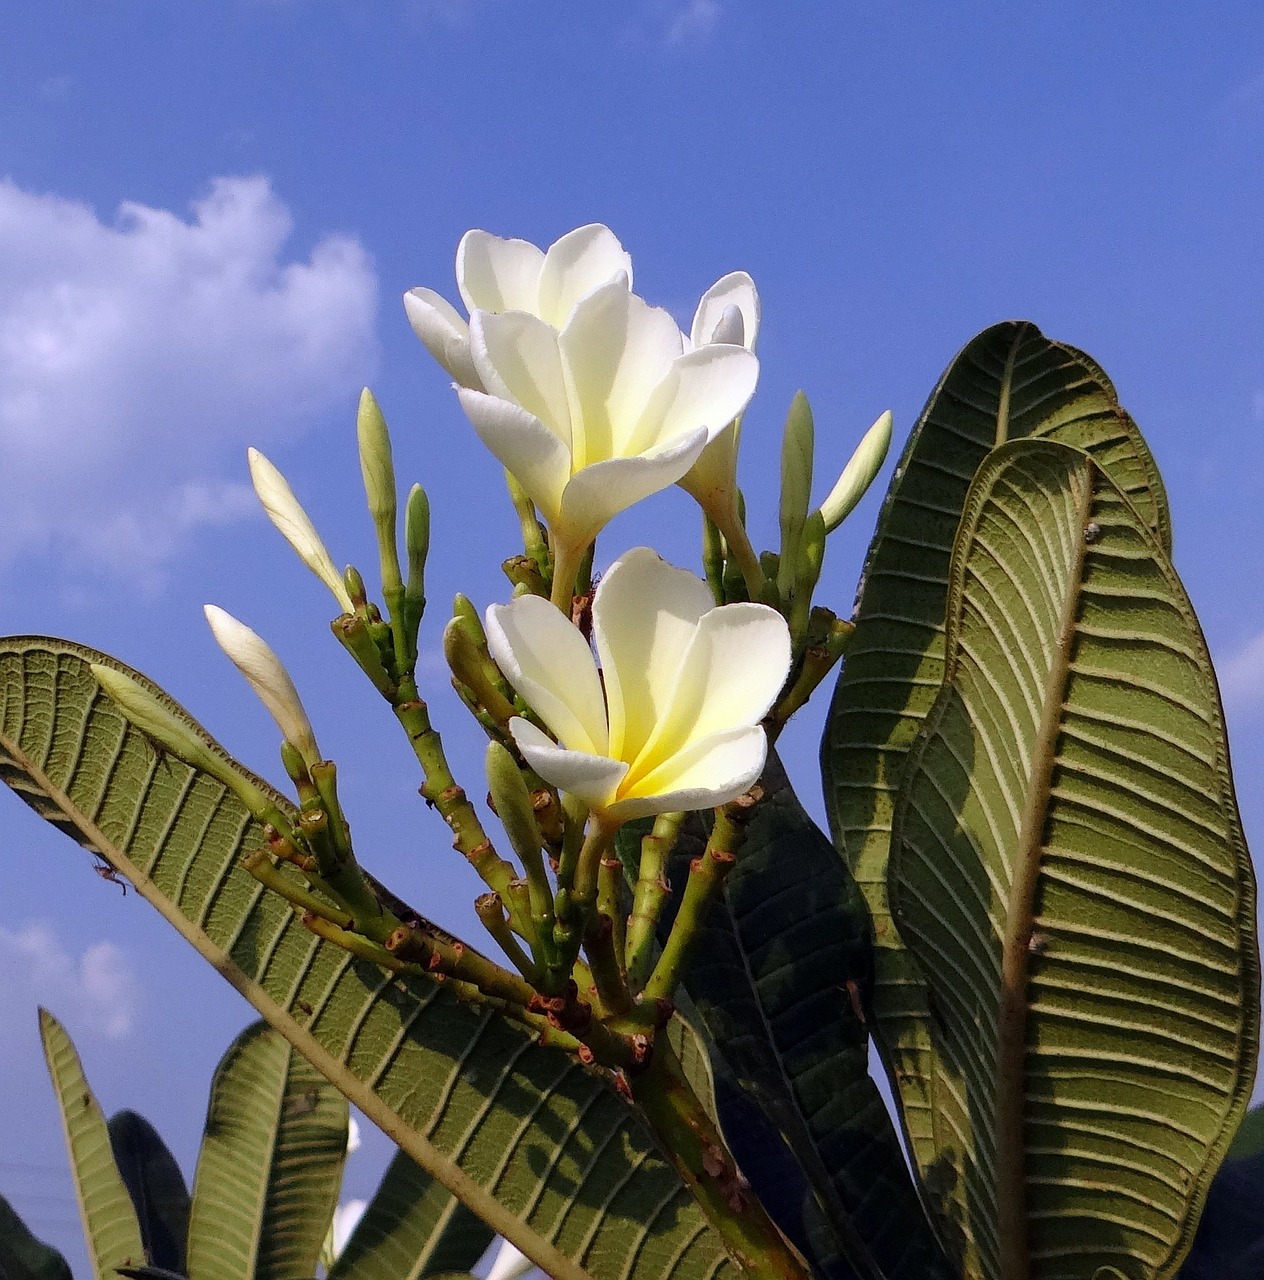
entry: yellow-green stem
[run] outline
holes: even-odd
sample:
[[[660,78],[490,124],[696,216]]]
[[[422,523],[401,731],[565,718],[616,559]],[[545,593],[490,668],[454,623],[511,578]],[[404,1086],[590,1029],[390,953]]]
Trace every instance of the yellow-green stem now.
[[[656,951],[656,930],[658,921],[670,892],[665,876],[666,863],[676,842],[685,813],[658,814],[651,832],[642,839],[638,876],[634,891],[632,914],[628,919],[625,950],[628,981],[634,993],[642,990],[651,970]]]
[[[633,1095],[657,1138],[662,1150],[689,1188],[709,1222],[720,1235],[743,1276],[753,1280],[811,1280],[811,1270],[771,1220],[757,1198],[751,1193],[697,1095],[693,1091],[665,1035],[657,1036],[648,1070],[628,1076]]]

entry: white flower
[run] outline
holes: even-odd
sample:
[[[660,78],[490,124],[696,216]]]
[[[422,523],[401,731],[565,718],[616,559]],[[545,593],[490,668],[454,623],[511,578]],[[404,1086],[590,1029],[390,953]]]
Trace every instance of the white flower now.
[[[589,224],[564,235],[545,251],[523,240],[499,238],[479,229],[467,232],[458,246],[456,261],[457,287],[471,315],[476,311],[498,314],[509,311],[523,311],[560,330],[578,301],[597,287],[618,278],[626,290],[631,286],[632,261],[612,232],[601,224]],[[469,324],[449,302],[430,288],[414,288],[404,295],[405,310],[417,336],[459,385],[480,390],[484,387],[471,354]]]
[[[556,609],[538,597],[524,596],[486,611],[490,651],[507,678],[558,739],[557,743],[523,718],[512,719],[509,727],[524,758],[545,780],[574,795],[613,822],[669,811],[707,808],[732,800],[749,788],[763,769],[767,746],[761,722],[785,681],[791,661],[790,637],[783,617],[764,605],[742,603],[715,607],[706,585],[691,573],[667,565],[651,549],[637,548],[620,557],[602,579],[593,602],[593,630],[601,673],[582,634]]]
[[[491,1269],[486,1280],[519,1280],[535,1268],[530,1259],[507,1240],[502,1241]]]
[[[760,321],[760,302],[753,279],[744,271],[725,275],[705,292],[697,307],[691,329],[691,341],[694,349],[718,343],[740,345],[754,352]],[[740,424],[733,420],[716,434],[680,483],[692,496],[732,543],[738,518],[736,473]]]
[[[322,758],[309,720],[290,677],[272,649],[251,629],[220,608],[207,604],[203,609],[216,641],[252,687],[276,722],[284,738],[297,750],[308,767],[320,762]]]
[[[335,1210],[326,1243],[331,1261],[335,1260],[343,1251],[367,1207],[367,1202],[361,1199],[353,1199],[339,1205]]]
[[[338,602],[343,613],[355,611],[341,575],[336,569],[328,551],[286,480],[273,464],[258,450],[248,449],[248,462],[255,491],[272,522],[307,566],[324,582]]]
[[[635,502],[678,481],[695,462],[710,438],[740,413],[753,394],[758,374],[758,359],[742,346],[717,344],[685,352],[685,339],[668,313],[649,305],[615,280],[582,297],[559,332],[539,317],[520,311],[497,314],[475,311],[471,326],[471,351],[486,392],[460,388],[460,400],[476,431],[536,504],[552,535],[555,557],[562,562],[575,560],[609,519]]]

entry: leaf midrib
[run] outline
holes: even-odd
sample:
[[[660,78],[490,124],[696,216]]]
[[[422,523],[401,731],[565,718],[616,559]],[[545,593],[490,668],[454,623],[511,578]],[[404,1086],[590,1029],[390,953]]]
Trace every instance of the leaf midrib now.
[[[1014,877],[1011,883],[1003,933],[998,1018],[995,1131],[997,1215],[1000,1250],[1000,1273],[1011,1280],[1026,1280],[1031,1270],[1027,1233],[1025,1113],[1026,1109],[1026,1041],[1030,963],[1036,891],[1040,873],[1045,828],[1079,604],[1087,542],[1083,535],[1077,540],[1058,626],[1058,638],[1046,678],[1038,730],[1033,745],[1028,784],[1018,834]],[[1093,463],[1086,455],[1082,461],[1082,484],[1076,500],[1076,524],[1083,531],[1093,498]]]

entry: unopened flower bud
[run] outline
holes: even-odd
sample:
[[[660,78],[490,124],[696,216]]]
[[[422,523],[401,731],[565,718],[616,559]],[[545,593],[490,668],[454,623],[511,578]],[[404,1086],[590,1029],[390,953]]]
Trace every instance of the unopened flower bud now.
[[[832,532],[858,504],[884,463],[892,439],[893,417],[890,411],[885,411],[864,436],[842,472],[833,489],[819,508],[824,519],[827,532]]]
[[[524,866],[529,866],[532,860],[538,858],[543,842],[536,818],[530,792],[518,766],[509,750],[497,741],[488,745],[485,764],[488,784],[494,807],[511,845]]]
[[[361,394],[357,416],[357,439],[362,475],[368,506],[378,541],[382,583],[384,594],[397,590],[402,586],[397,543],[397,492],[390,439],[385,419],[372,392],[366,387]]]
[[[247,453],[254,488],[270,519],[303,561],[327,586],[338,602],[342,612],[352,612],[352,606],[341,578],[328,551],[286,480],[271,462],[258,450],[251,448]]]
[[[430,508],[427,494],[420,484],[414,484],[408,495],[405,512],[405,541],[408,569],[407,598],[421,601],[424,608],[424,573],[430,544]]]
[[[269,809],[269,802],[259,790],[242,777],[187,724],[182,721],[151,692],[133,678],[105,664],[90,664],[89,668],[96,681],[134,727],[157,745],[191,766],[216,778],[236,794],[253,814],[260,816]]]
[[[310,723],[291,678],[272,649],[255,632],[220,608],[207,604],[203,610],[217,643],[242,674],[275,720],[285,740],[293,746],[308,767],[320,761],[321,755]]]
[[[802,533],[809,510],[813,469],[814,435],[813,415],[806,395],[801,390],[795,395],[786,419],[781,458],[781,482],[780,515],[781,542],[778,589],[782,598],[787,599],[794,589]]]

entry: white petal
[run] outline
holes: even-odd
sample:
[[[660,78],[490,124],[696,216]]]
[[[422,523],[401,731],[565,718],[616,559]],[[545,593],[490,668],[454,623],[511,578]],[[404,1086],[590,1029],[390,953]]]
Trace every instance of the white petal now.
[[[650,306],[616,280],[585,296],[575,308],[559,339],[572,399],[573,446],[577,468],[632,452],[627,443],[651,394],[682,352],[684,339],[668,312]]]
[[[405,312],[415,333],[442,367],[461,385],[481,389],[481,382],[471,359],[468,323],[449,302],[433,290],[417,287],[404,294]]]
[[[590,808],[605,809],[613,802],[619,784],[627,772],[627,765],[602,755],[564,749],[556,744],[531,723],[516,716],[508,723],[515,742],[527,763],[547,782],[584,801]]]
[[[351,613],[354,609],[341,574],[336,569],[328,551],[286,480],[273,464],[255,448],[249,448],[248,462],[255,491],[271,521],[307,566],[324,582],[338,602],[343,613]]]
[[[595,463],[579,471],[571,478],[562,495],[558,528],[564,531],[564,540],[573,546],[585,546],[613,516],[646,497],[677,482],[699,456],[707,440],[705,431],[699,430],[676,441],[667,447],[641,457],[617,458]]]
[[[702,425],[708,429],[708,437],[712,439],[742,412],[754,393],[759,371],[758,359],[744,347],[709,345],[687,353],[676,360],[649,400],[632,437],[630,448],[642,451]]]
[[[483,230],[471,230],[463,236],[457,250],[456,271],[459,291],[471,315],[476,309],[493,312],[523,310],[536,313],[538,305],[538,283],[545,254],[537,247],[524,240],[499,238]]]
[[[617,277],[624,279],[626,288],[631,289],[632,260],[610,229],[600,224],[590,224],[570,232],[551,245],[546,253],[539,279],[538,315],[557,330],[564,326],[575,306],[584,296]]]
[[[749,789],[762,773],[767,753],[766,735],[762,727],[756,726],[713,735],[695,743],[651,774],[637,781],[610,809],[610,816],[624,820],[665,812],[710,808],[733,800]]]
[[[569,450],[553,431],[524,409],[505,400],[466,388],[458,388],[458,398],[471,423],[486,446],[517,479],[550,525],[557,523],[561,516],[563,494],[570,478],[571,466]]]
[[[677,681],[655,730],[631,770],[635,779],[648,775],[698,741],[729,730],[757,725],[770,708],[788,673],[792,657],[788,625],[777,611],[759,604],[739,603],[712,609],[700,621],[688,651],[680,663]]]
[[[308,766],[321,762],[321,756],[310,722],[290,676],[275,653],[257,633],[219,607],[209,604],[204,606],[204,613],[217,643],[245,678],[272,716],[286,741],[296,748]]]
[[[486,610],[486,629],[490,653],[509,682],[567,749],[605,756],[608,740],[605,704],[594,658],[584,636],[556,607],[538,596],[521,596],[505,606],[492,605]]]
[[[617,758],[634,761],[662,714],[676,683],[678,671],[701,617],[715,607],[709,588],[695,574],[666,564],[652,549],[641,547],[627,552],[614,563],[600,581],[592,606],[593,633],[604,679],[610,729],[610,754]]]
[[[696,348],[728,338],[718,339],[716,329],[723,321],[727,308],[736,306],[742,318],[742,336],[739,343],[754,351],[760,320],[760,302],[754,282],[747,272],[737,271],[724,276],[706,291],[699,303],[691,329],[692,344]]]
[[[485,387],[492,394],[517,404],[542,421],[566,444],[571,438],[569,404],[556,331],[542,320],[525,312],[517,311],[498,315],[476,310],[471,323],[472,356]]]

